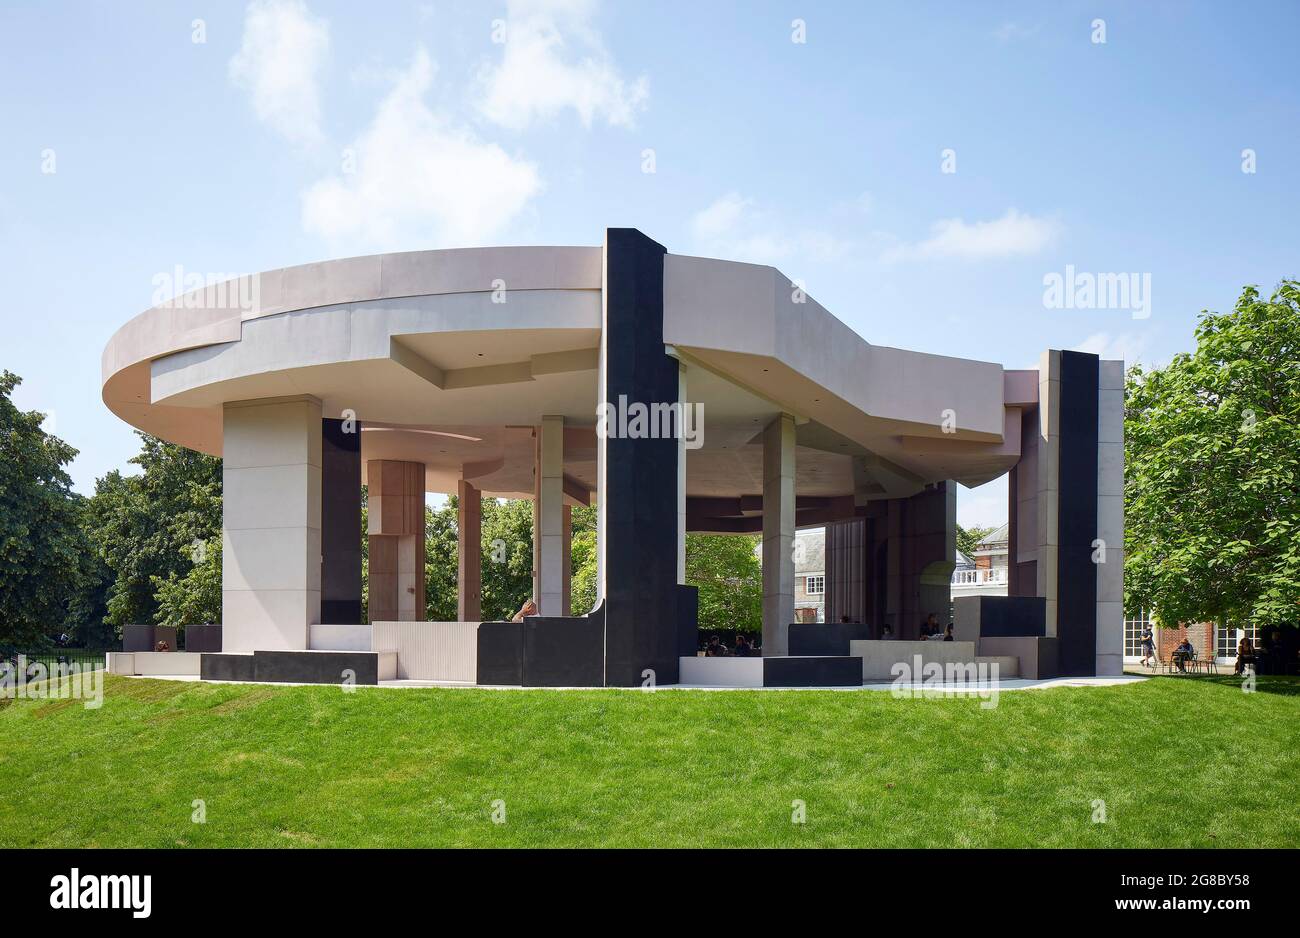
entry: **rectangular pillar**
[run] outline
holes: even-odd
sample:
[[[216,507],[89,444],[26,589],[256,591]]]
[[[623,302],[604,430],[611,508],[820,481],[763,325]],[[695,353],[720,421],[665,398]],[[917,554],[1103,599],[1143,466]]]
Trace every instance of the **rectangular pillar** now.
[[[426,617],[425,592],[425,520],[424,516],[425,468],[422,463],[388,460],[371,460],[367,463],[369,559],[369,617],[371,622],[388,621],[424,621]]]
[[[1122,675],[1123,665],[1124,469],[1124,361],[1099,361],[1098,415],[1097,514],[1098,559],[1103,561],[1097,564],[1096,675]]]
[[[322,422],[320,401],[304,397],[257,400],[225,404],[223,411],[223,566],[222,576],[223,652],[308,649],[309,626],[319,623],[321,608],[321,544]]]
[[[458,603],[457,616],[459,622],[481,622],[481,561],[482,557],[481,548],[481,493],[475,486],[461,479],[458,483]]]
[[[762,541],[763,605],[763,656],[787,655],[787,628],[794,620],[794,567],[793,552],[795,525],[795,427],[792,415],[782,413],[763,430],[763,518]]]
[[[564,615],[563,551],[563,442],[564,422],[562,416],[544,416],[536,432],[535,461],[533,594],[541,616]]]
[[[360,624],[362,600],[361,489],[362,482],[360,436],[360,424],[355,420],[324,418],[322,425],[321,535],[322,541],[321,574],[321,624]]]
[[[1057,639],[1061,675],[1074,676],[1097,674],[1100,667],[1112,668],[1111,654],[1122,660],[1122,506],[1122,448],[1122,425],[1122,389],[1103,391],[1099,357],[1081,352],[1049,350],[1040,359],[1038,418],[1036,511],[1037,519],[1036,594],[1046,600],[1046,635]],[[1025,514],[1027,473],[1017,472],[1017,516]],[[1107,458],[1106,495],[1102,494],[1099,463]],[[1111,618],[1120,623],[1117,629],[1100,621]],[[1017,530],[1017,548],[1024,543],[1023,530]],[[1107,441],[1115,446],[1102,448],[1103,426]]]

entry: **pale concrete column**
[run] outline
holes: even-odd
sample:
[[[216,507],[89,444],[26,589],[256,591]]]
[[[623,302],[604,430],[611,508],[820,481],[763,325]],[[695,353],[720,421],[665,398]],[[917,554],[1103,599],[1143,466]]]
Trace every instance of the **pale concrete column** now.
[[[463,622],[481,622],[481,491],[463,479],[458,482],[458,602],[457,619]]]
[[[562,416],[544,416],[536,434],[534,518],[534,597],[541,615],[558,616],[563,615],[563,496],[563,440],[564,424]]]
[[[795,533],[795,424],[792,415],[782,414],[768,425],[763,432],[763,525],[762,548],[763,596],[763,656],[782,656],[788,653],[787,630],[794,617],[794,569],[793,548]]]
[[[562,510],[562,616],[572,616],[572,591],[571,587],[572,559],[571,555],[572,545],[572,507],[566,503]]]
[[[258,400],[225,404],[223,411],[223,652],[308,649],[310,627],[320,621],[322,430],[321,401],[307,397]]]
[[[685,363],[679,361],[678,400],[681,408],[678,426],[677,453],[677,583],[686,584],[686,573],[687,497],[686,488],[687,454],[685,432],[686,411],[688,407],[687,367]],[[702,427],[696,427],[695,432],[702,433]]]
[[[1054,638],[1057,634],[1059,536],[1059,506],[1061,359],[1059,350],[1049,350],[1041,353],[1039,368],[1039,420],[1037,446],[1037,532],[1036,595],[1046,599],[1046,635]]]
[[[388,460],[367,461],[369,559],[369,617],[371,622],[388,621],[424,621],[427,616],[425,598],[425,521],[424,517],[425,467],[422,463]]]
[[[1123,670],[1123,630],[1124,502],[1123,497],[1124,475],[1124,362],[1120,360],[1102,360],[1099,365],[1097,537],[1103,542],[1097,570],[1096,675],[1120,675]]]

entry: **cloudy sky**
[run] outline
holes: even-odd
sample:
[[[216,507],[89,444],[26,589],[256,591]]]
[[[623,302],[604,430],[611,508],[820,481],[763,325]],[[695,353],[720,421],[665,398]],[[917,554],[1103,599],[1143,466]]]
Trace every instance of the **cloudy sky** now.
[[[100,351],[119,324],[151,305],[160,272],[243,273],[347,254],[485,244],[599,244],[606,226],[636,226],[674,251],[775,264],[869,341],[1030,367],[1045,347],[1076,348],[1153,364],[1189,348],[1198,311],[1229,308],[1242,285],[1300,276],[1300,75],[1294,66],[1300,4],[1171,2],[927,3],[524,0],[365,3],[286,0],[58,4],[3,0],[0,22],[0,264],[5,286],[0,365],[23,376],[18,405],[51,413],[47,425],[82,451],[71,470],[80,491],[137,452],[136,438],[99,403]],[[1046,283],[1068,274],[1132,274],[1133,296],[1121,303],[1047,301]],[[962,523],[1000,523],[1005,517],[1004,483],[958,494]]]

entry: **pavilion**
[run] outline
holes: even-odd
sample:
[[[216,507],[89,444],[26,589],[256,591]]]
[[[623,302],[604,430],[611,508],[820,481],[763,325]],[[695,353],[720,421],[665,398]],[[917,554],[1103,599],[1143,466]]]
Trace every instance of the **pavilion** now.
[[[928,613],[947,623],[954,553],[955,483],[976,486],[1009,472],[1009,595],[958,602],[956,654],[998,660],[1025,676],[1112,675],[1122,672],[1122,363],[1071,351],[1045,351],[1036,370],[870,345],[773,267],[672,254],[636,229],[609,229],[599,247],[499,247],[382,254],[277,269],[192,291],[146,311],[117,330],[103,354],[103,400],[115,415],[147,433],[224,459],[222,628],[219,648],[158,661],[144,651],[115,663],[128,674],[182,668],[209,679],[377,683],[399,679],[498,685],[637,686],[651,683],[852,684],[911,648]],[[684,582],[687,531],[762,535],[763,658],[698,659],[695,594]],[[534,503],[533,595],[541,613],[520,623],[481,623],[480,498],[527,498]],[[424,623],[424,505],[426,492],[459,494],[458,622]],[[797,527],[826,526],[826,626],[794,625],[794,538]],[[598,517],[598,601],[590,615],[570,615],[570,508],[595,504]],[[369,623],[362,623],[361,485],[368,486]]]

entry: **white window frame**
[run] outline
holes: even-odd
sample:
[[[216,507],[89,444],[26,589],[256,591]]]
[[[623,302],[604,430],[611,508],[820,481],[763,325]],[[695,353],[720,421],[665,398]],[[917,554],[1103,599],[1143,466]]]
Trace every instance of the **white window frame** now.
[[[820,574],[809,574],[805,575],[805,595],[812,596],[823,596],[825,593],[825,573]],[[814,580],[818,582],[819,588],[815,591],[811,588]]]

